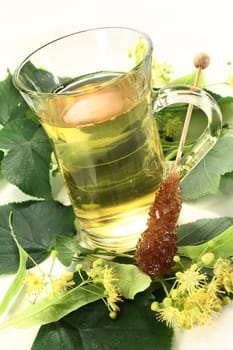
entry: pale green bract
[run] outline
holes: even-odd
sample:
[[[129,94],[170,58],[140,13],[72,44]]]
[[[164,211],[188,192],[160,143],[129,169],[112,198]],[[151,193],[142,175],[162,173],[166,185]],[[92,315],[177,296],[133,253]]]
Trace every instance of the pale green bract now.
[[[151,278],[147,275],[145,273],[141,272],[137,266],[130,264],[125,264],[110,262],[108,262],[108,265],[113,267],[115,273],[117,277],[116,285],[120,288],[121,294],[124,298],[133,300],[136,294],[145,290],[150,286],[151,282]]]
[[[198,260],[201,254],[210,252],[214,254],[214,258],[217,259],[221,257],[224,258],[228,258],[232,256],[233,248],[233,225],[214,238],[204,243],[196,245],[188,246],[182,246],[178,247],[178,253],[182,256],[184,256],[189,258],[193,260]]]
[[[28,306],[20,312],[12,315],[7,319],[0,326],[0,330],[10,327],[23,328],[37,326],[45,324],[56,321],[75,310],[76,310],[85,305],[100,299],[104,296],[104,289],[100,290],[101,289],[89,284],[88,286],[82,287],[77,286],[77,287],[70,290],[65,293],[59,294],[55,296],[47,297],[35,304],[28,304]]]
[[[22,248],[18,242],[14,233],[13,230],[11,223],[11,218],[12,214],[10,214],[9,219],[9,223],[11,234],[18,249],[19,255],[19,266],[12,283],[5,295],[0,305],[0,315],[4,313],[12,300],[20,290],[22,288],[22,284],[24,279],[26,275],[26,264],[28,257],[28,255],[26,251]]]
[[[18,313],[16,305],[16,311],[8,316],[4,322],[0,325],[0,329],[4,329],[10,327],[22,328],[36,326],[58,321],[63,317],[85,305],[105,297],[105,289],[99,285],[87,283],[83,279],[80,284],[69,290],[53,295],[44,296],[37,302],[29,304]],[[107,261],[104,266],[112,268],[115,279],[115,285],[119,290],[121,296],[127,299],[134,299],[136,294],[145,290],[150,286],[151,278],[142,272],[135,265],[118,263]],[[21,246],[17,240],[10,222],[11,233],[16,243],[19,253],[20,260],[19,264],[19,268],[13,281],[6,294],[0,307],[0,312],[3,313],[6,309],[8,305],[13,299],[22,287],[24,279],[26,275],[26,262],[29,256]],[[72,238],[63,236],[63,246],[69,247],[69,252],[78,247],[73,238],[73,246],[71,243]],[[59,252],[62,256],[62,251]],[[66,259],[61,258],[61,261]],[[65,257],[67,253],[65,250]]]

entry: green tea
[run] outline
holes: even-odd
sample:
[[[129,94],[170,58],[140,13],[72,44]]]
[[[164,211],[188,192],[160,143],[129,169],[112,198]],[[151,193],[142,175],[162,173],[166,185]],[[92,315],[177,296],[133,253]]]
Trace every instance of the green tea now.
[[[148,214],[148,209],[162,180],[164,164],[157,130],[151,109],[151,93],[149,89],[143,90],[143,85],[135,87],[136,81],[132,78],[119,79],[119,73],[109,73],[99,72],[94,75],[88,76],[73,82],[57,90],[57,99],[48,104],[47,110],[41,117],[42,124],[51,141],[57,161],[76,215],[79,221],[84,241],[90,246],[97,246],[110,249],[116,249],[120,246],[122,250],[132,248],[136,243],[139,236],[145,228]],[[114,83],[108,84],[110,78],[115,78]]]

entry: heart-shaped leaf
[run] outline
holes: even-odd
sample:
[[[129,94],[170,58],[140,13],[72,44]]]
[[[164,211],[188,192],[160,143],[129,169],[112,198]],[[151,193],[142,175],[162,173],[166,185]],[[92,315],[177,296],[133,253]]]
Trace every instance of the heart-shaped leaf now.
[[[0,132],[0,148],[9,149],[3,160],[1,165],[3,174],[9,182],[20,188],[23,192],[36,197],[47,198],[51,198],[51,189],[49,176],[51,153],[51,146],[45,133],[41,127],[30,120],[24,119],[18,119],[8,123]]]
[[[55,244],[55,234],[71,235],[75,233],[74,222],[74,214],[71,206],[66,206],[54,201],[28,201],[26,202],[10,204],[0,207],[0,273],[15,273],[19,264],[19,258],[16,245],[11,235],[9,225],[9,216],[12,211],[12,224],[17,238],[20,244],[27,253],[34,258],[34,259],[38,264],[45,259],[53,248]]]
[[[183,200],[194,200],[199,198],[208,194],[215,194],[219,192],[219,188],[222,174],[233,171],[233,158],[229,154],[229,150],[233,148],[233,133],[232,129],[228,130],[225,130],[222,136],[213,148],[195,168],[186,176],[182,182],[182,196]]]
[[[179,226],[177,231],[178,245],[179,246],[196,245],[201,244],[216,237],[228,228],[233,225],[233,217],[221,217],[219,218],[201,219],[185,224]]]
[[[32,346],[32,350],[55,350],[59,349],[74,350],[101,350],[105,349],[118,350],[170,350],[171,346],[173,331],[165,326],[165,324],[157,322],[153,313],[150,309],[151,301],[147,294],[143,294],[136,297],[134,301],[125,301],[121,308],[120,314],[116,320],[110,319],[106,306],[100,301],[85,306],[67,316],[57,323],[50,324],[42,327],[41,328]]]
[[[27,104],[26,103],[20,94],[14,86],[12,82],[12,76],[10,72],[9,71],[7,76],[4,80],[0,82],[0,124],[4,125],[10,120],[14,120],[12,119],[24,117],[25,114],[28,108]]]

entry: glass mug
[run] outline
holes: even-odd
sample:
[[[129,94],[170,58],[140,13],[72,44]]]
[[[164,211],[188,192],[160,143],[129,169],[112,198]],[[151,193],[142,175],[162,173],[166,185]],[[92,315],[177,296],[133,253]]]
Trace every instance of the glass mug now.
[[[215,101],[205,92],[188,86],[175,86],[160,90],[155,96],[152,92],[151,76],[152,42],[146,34],[131,29],[110,27],[92,29],[71,34],[53,41],[38,49],[22,62],[16,70],[13,77],[14,83],[24,98],[37,115],[51,142],[52,147],[78,222],[81,240],[87,246],[123,251],[135,247],[137,240],[146,227],[149,208],[164,176],[164,159],[154,113],[172,104],[179,103],[190,103],[202,109],[207,114],[208,124],[205,131],[187,156],[182,160],[181,171],[183,176],[194,167],[216,142],[221,129],[221,114]],[[129,50],[135,48],[140,39],[146,47],[140,62],[136,65],[134,55],[129,55]]]

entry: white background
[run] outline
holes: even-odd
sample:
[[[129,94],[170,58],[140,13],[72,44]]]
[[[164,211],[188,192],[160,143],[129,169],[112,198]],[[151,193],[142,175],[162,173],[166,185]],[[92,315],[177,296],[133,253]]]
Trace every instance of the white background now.
[[[173,64],[177,75],[188,73],[193,69],[192,61],[196,53],[203,51],[207,52],[211,57],[211,64],[206,74],[210,82],[220,82],[226,80],[227,68],[227,61],[233,60],[233,16],[231,0],[211,1],[197,0],[193,1],[183,0],[124,0],[108,1],[100,0],[96,1],[84,0],[0,0],[0,78],[4,78],[8,66],[12,72],[17,64],[30,53],[42,45],[60,36],[92,27],[105,26],[123,26],[136,28],[149,34],[153,41],[155,55],[160,59]],[[220,318],[210,327],[177,333],[174,349],[179,350],[208,350],[233,349],[233,337],[231,328],[233,313],[233,307],[227,307]],[[33,340],[36,330],[21,331],[11,330],[6,332],[0,332],[0,349],[5,350],[29,350]],[[205,203],[207,210],[213,210],[222,215],[232,215],[232,206],[226,206],[227,212],[216,200]],[[14,199],[14,188],[2,194],[1,203]],[[5,281],[0,280],[0,289],[4,289]],[[186,210],[194,210],[187,206]],[[204,206],[202,201],[199,206]]]

